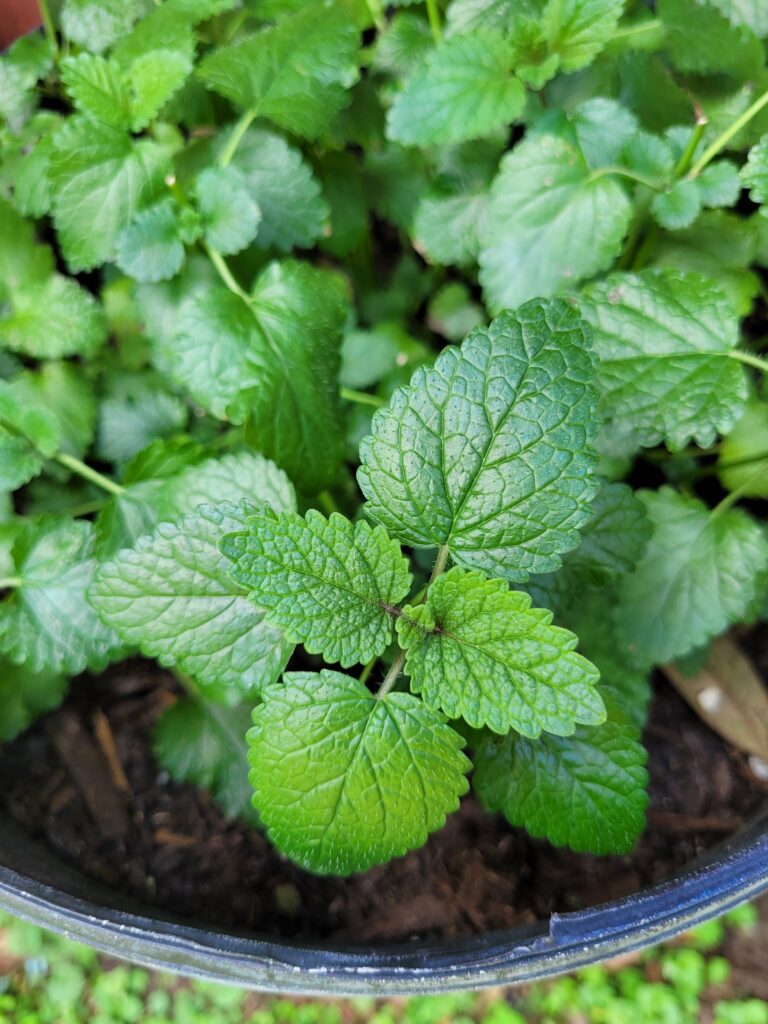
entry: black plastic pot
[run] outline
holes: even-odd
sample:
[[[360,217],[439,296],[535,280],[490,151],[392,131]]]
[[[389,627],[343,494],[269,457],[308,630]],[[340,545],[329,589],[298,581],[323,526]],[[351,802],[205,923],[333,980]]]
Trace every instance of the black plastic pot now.
[[[558,915],[530,927],[457,940],[390,946],[361,946],[301,945],[244,935],[166,916],[88,880],[23,834],[15,825],[0,816],[0,908],[117,956],[153,967],[273,992],[333,995],[428,993],[517,983],[569,971],[666,939],[768,889],[768,813],[670,882],[582,912]]]

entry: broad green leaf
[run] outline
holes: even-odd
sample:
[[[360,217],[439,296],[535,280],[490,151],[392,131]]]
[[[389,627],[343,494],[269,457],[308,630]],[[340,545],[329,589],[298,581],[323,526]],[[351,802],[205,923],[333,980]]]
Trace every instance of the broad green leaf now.
[[[355,389],[365,389],[386,379],[393,380],[395,375],[431,360],[432,352],[427,346],[413,338],[401,324],[395,321],[386,321],[375,325],[371,330],[354,330],[345,334],[342,345],[341,356],[340,382],[343,386]]]
[[[49,517],[39,520],[25,529],[15,545],[15,574],[22,581],[0,604],[0,648],[14,663],[23,664],[32,672],[52,671],[75,675],[87,668],[101,670],[122,651],[122,645],[116,633],[101,623],[85,596],[97,566],[94,554],[94,524],[84,520],[68,520]]]
[[[199,73],[207,85],[236,104],[272,121],[288,131],[310,139],[316,138],[330,123],[334,115],[348,100],[348,91],[358,78],[356,55],[359,45],[359,30],[343,8],[322,2],[307,3],[302,10],[273,26],[231,44],[219,47],[201,62]]]
[[[128,129],[131,125],[131,98],[128,86],[121,73],[119,65],[100,56],[82,52],[78,56],[65,58],[61,65],[62,80],[76,108],[90,117],[118,129]]]
[[[382,654],[392,641],[394,632],[394,609],[409,591],[413,579],[397,542],[390,540],[382,527],[371,528],[364,520],[354,523],[335,513],[328,519],[310,508],[304,517],[294,513],[266,514],[249,518],[245,531],[231,533],[221,541],[221,551],[236,564],[230,569],[234,578],[265,611],[268,620],[283,631],[287,639],[302,644],[310,654],[322,654],[326,661],[347,667]]]
[[[747,403],[741,416],[720,445],[717,465],[719,478],[724,487],[731,492],[737,489],[746,497],[768,498],[768,403],[753,398]]]
[[[55,454],[60,444],[60,431],[58,421],[46,407],[30,406],[23,393],[7,382],[0,380],[0,492],[15,490],[38,474],[46,460]]]
[[[281,137],[265,131],[250,129],[241,141],[232,163],[243,177],[252,200],[257,204],[261,212],[255,243],[264,249],[274,247],[282,251],[290,251],[294,246],[309,247],[323,235],[328,219],[329,211],[313,173],[299,150],[291,146]]]
[[[61,24],[64,35],[72,42],[94,53],[101,53],[126,34],[145,10],[145,6],[142,0],[64,0],[61,13]]]
[[[35,114],[24,127],[24,133],[16,138],[17,146],[15,153],[7,148],[4,160],[6,171],[12,181],[13,204],[16,210],[24,216],[40,218],[49,212],[51,201],[48,174],[55,136],[63,120],[59,114],[44,110]]]
[[[441,717],[408,693],[390,693],[379,701],[356,679],[326,670],[319,673],[288,673],[282,685],[267,688],[254,714],[254,727],[249,734],[251,773],[255,805],[274,845],[303,868],[321,874],[345,875],[364,870],[423,845],[429,834],[443,826],[446,815],[456,810],[467,785],[465,774],[471,766],[461,750],[464,741]]]
[[[649,448],[665,441],[672,450],[679,450],[692,440],[704,448],[712,444],[718,433],[727,433],[737,418],[748,393],[744,370],[734,355],[738,337],[738,321],[730,304],[715,282],[691,273],[645,271],[639,274],[617,274],[585,288],[579,298],[580,309],[593,328],[594,346],[598,361],[602,412],[606,419],[632,429],[638,443]]]
[[[726,16],[733,25],[739,25],[749,28],[759,37],[765,37],[768,33],[768,9],[762,0],[712,0],[713,4]]]
[[[413,227],[414,245],[430,262],[443,265],[472,263],[476,260],[480,245],[480,235],[489,200],[488,191],[482,190],[461,195],[445,196],[431,194],[422,199],[417,209]]]
[[[153,733],[153,747],[158,763],[176,781],[189,783],[208,790],[228,817],[242,817],[256,824],[251,806],[252,791],[248,782],[248,765],[245,738],[250,725],[250,710],[247,706],[226,707],[183,698],[164,711],[157,721]]]
[[[702,205],[713,208],[733,206],[738,200],[742,187],[738,166],[727,160],[719,160],[707,166],[697,179],[697,183]]]
[[[26,287],[43,283],[53,275],[54,261],[52,250],[48,246],[36,243],[34,224],[20,216],[7,202],[0,198],[0,298],[4,302]]]
[[[72,118],[56,137],[56,147],[51,159],[50,176],[53,197],[53,218],[65,258],[71,271],[88,270],[114,257],[116,244],[121,231],[132,221],[137,211],[153,199],[161,187],[165,176],[170,170],[166,152],[158,144],[145,139],[134,142],[130,136],[105,125],[98,125],[83,118]]]
[[[506,127],[521,113],[525,100],[525,92],[521,82],[512,75],[510,48],[499,35],[491,32],[480,32],[470,35],[455,36],[434,50],[408,80],[389,111],[387,123],[388,138],[404,145],[448,143],[484,137]]]
[[[521,14],[525,15],[540,13],[541,4],[537,2],[532,4],[525,0],[511,7],[509,0],[451,0],[447,12],[447,27],[449,35],[474,31],[479,29],[497,31],[501,34],[506,34],[510,27],[515,16]]]
[[[219,286],[200,291],[181,307],[174,341],[160,347],[163,360],[179,383],[205,408],[216,417],[240,424],[248,418],[248,434],[255,447],[281,465],[299,486],[311,493],[327,485],[337,470],[342,456],[342,427],[338,391],[339,350],[347,303],[345,287],[338,275],[294,261],[270,264],[261,272],[247,300]]]
[[[358,479],[367,501],[366,512],[402,541],[417,548],[447,545],[454,562],[523,583],[530,573],[552,571],[561,565],[560,555],[578,544],[578,529],[588,521],[597,484],[591,477],[597,459],[591,443],[597,429],[596,397],[586,324],[563,300],[536,300],[496,318],[488,328],[475,328],[461,347],[443,350],[432,369],[418,369],[409,386],[397,390],[386,408],[375,413],[371,435],[361,443]]]
[[[734,25],[719,11],[715,0],[658,0],[656,8],[665,28],[665,44],[674,65],[679,71],[694,73],[728,72],[744,79],[759,71],[764,62],[764,54],[759,41],[752,31],[744,25]],[[715,38],[718,45],[712,45]]]
[[[684,179],[674,183],[667,191],[657,193],[652,200],[651,209],[655,218],[661,226],[669,230],[677,230],[691,226],[701,210],[701,195],[696,182]]]
[[[139,131],[149,125],[175,93],[182,87],[192,70],[192,57],[185,52],[171,49],[155,49],[136,58],[127,69],[127,78],[130,84],[132,101],[131,106],[132,119],[131,126],[133,131]]]
[[[219,540],[226,534],[244,527],[253,506],[201,505],[195,514],[185,516],[173,523],[161,523],[152,535],[142,538],[134,549],[125,549],[99,568],[87,596],[103,621],[117,632],[125,642],[167,666],[177,665],[212,693],[228,689],[246,697],[259,692],[264,686],[275,682],[293,650],[277,628],[266,621],[265,611],[234,581],[229,560],[219,552]]]
[[[149,372],[119,374],[108,378],[106,393],[99,406],[97,448],[98,456],[108,462],[123,462],[144,449],[155,440],[173,435],[184,429],[189,413],[184,403],[165,389],[161,381]]]
[[[685,655],[742,619],[754,600],[763,575],[768,571],[768,541],[761,527],[741,509],[721,507],[713,512],[697,499],[678,494],[668,486],[657,492],[641,492],[654,528],[644,556],[635,571],[626,577],[621,588],[617,619],[620,636],[642,656],[653,662],[663,662]]]
[[[761,204],[768,203],[768,136],[764,136],[749,152],[747,162],[741,170],[741,176],[745,187],[750,188],[750,198],[756,203]]]
[[[13,379],[12,386],[17,398],[28,407],[47,410],[54,418],[58,426],[59,446],[62,451],[79,458],[83,456],[93,440],[96,414],[96,405],[90,381],[71,362],[48,362],[35,371],[26,371]]]
[[[563,736],[572,735],[576,724],[598,724],[605,719],[605,708],[595,687],[600,675],[592,664],[575,652],[577,638],[567,630],[552,625],[552,612],[532,607],[528,595],[510,590],[506,581],[456,567],[430,585],[425,605],[405,606],[397,623],[398,640],[407,653],[405,668],[413,688],[431,708],[440,709],[451,718],[461,717],[476,729],[485,726],[502,735],[512,729],[534,740],[544,731]]]
[[[634,726],[609,721],[597,727],[579,726],[570,737],[543,736],[535,742],[519,736],[489,737],[482,740],[476,753],[473,786],[486,810],[502,812],[512,825],[524,827],[535,838],[546,838],[556,846],[568,846],[578,852],[601,854],[625,854],[630,852],[645,826],[648,774],[645,767],[647,756]]]
[[[399,11],[391,19],[383,32],[379,34],[374,48],[373,63],[376,69],[394,74],[399,77],[405,77],[416,66],[424,61],[434,45],[427,19],[418,13]]]
[[[0,742],[9,742],[31,725],[40,715],[56,708],[62,702],[67,690],[67,679],[53,671],[34,673],[23,667],[18,667],[0,659]]]
[[[610,39],[624,8],[624,0],[549,0],[542,14],[542,26],[548,40],[551,51],[559,56],[561,71],[572,72],[590,63]]]
[[[35,84],[51,69],[53,56],[52,49],[47,40],[36,34],[31,34],[16,40],[5,53],[0,54],[0,115],[14,132],[21,130],[34,110],[37,98],[34,93]]]
[[[245,177],[234,167],[222,168],[208,168],[201,173],[196,183],[196,192],[206,240],[213,248],[225,254],[234,254],[247,247],[256,236],[261,218],[260,208],[251,196]]]
[[[583,277],[590,277],[607,267],[618,254],[631,218],[632,207],[622,185],[613,176],[596,174],[586,155],[595,143],[569,125],[552,121],[550,127],[531,133],[504,158],[491,190],[491,196],[481,232],[480,277],[488,303],[493,310],[516,305],[536,295],[552,295]],[[615,138],[614,129],[608,126],[607,141]],[[601,129],[601,141],[604,145],[607,136]]]
[[[176,207],[172,199],[168,198],[156,203],[139,213],[120,233],[117,238],[115,260],[122,271],[138,281],[153,282],[168,280],[176,275],[183,265],[185,254],[184,245],[180,237],[180,227]]]

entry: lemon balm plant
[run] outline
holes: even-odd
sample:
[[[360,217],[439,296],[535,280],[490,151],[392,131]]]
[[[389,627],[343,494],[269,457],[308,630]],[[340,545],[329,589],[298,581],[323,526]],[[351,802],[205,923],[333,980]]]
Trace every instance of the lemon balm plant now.
[[[768,591],[768,544],[758,502],[768,495],[768,419],[758,325],[765,312],[768,93],[763,6],[715,0],[659,0],[655,9],[622,0],[472,0],[382,5],[376,0],[170,0],[157,4],[64,0],[58,22],[43,8],[44,33],[19,40],[0,60],[0,739],[8,740],[63,698],[68,678],[139,652],[172,669],[186,694],[159,717],[153,738],[157,758],[173,777],[206,786],[229,814],[246,816],[299,865],[322,874],[360,871],[422,845],[472,786],[483,806],[555,844],[602,853],[629,851],[643,828],[647,778],[642,740],[652,665],[700,652],[729,626],[762,618]]]

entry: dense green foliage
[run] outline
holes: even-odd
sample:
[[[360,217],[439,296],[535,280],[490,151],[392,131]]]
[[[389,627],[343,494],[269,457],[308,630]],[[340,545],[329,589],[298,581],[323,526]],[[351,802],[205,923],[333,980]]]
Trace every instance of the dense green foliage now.
[[[758,500],[768,498],[768,407],[754,326],[767,311],[761,268],[768,265],[768,20],[760,3],[701,0],[619,0],[431,0],[385,4],[378,0],[135,0],[110,4],[64,0],[59,17],[0,56],[0,740],[10,739],[64,697],[67,679],[138,651],[173,670],[187,694],[156,723],[156,757],[174,777],[208,788],[230,814],[247,814],[288,856],[317,873],[359,871],[423,844],[472,784],[482,804],[553,843],[596,852],[629,852],[644,824],[647,776],[642,742],[652,665],[698,652],[731,625],[759,620],[768,608],[768,541]]]

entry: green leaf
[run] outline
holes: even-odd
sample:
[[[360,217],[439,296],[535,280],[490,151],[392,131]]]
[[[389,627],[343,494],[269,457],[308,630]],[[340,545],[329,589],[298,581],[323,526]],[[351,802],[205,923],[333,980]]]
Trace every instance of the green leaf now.
[[[759,525],[740,509],[721,507],[713,512],[699,500],[678,494],[667,486],[656,492],[641,492],[654,528],[644,556],[634,573],[626,577],[621,588],[617,619],[620,636],[642,656],[653,662],[664,662],[684,655],[725,630],[731,624],[741,621],[754,600],[763,574],[768,570],[768,540]]]
[[[249,734],[254,803],[273,843],[304,869],[321,874],[345,875],[364,870],[422,846],[429,834],[443,826],[446,815],[456,810],[467,787],[465,775],[471,765],[461,751],[464,740],[441,719],[410,694],[390,693],[379,701],[354,678],[326,670],[319,673],[288,673],[282,685],[268,688],[254,714],[254,727]]]
[[[245,738],[250,724],[250,709],[244,706],[226,707],[183,698],[165,710],[156,722],[153,734],[153,747],[158,763],[176,782],[186,782],[208,790],[228,817],[255,818],[250,804],[252,795],[248,779]]]
[[[448,143],[484,137],[506,126],[517,118],[525,103],[525,90],[512,73],[510,48],[498,34],[487,32],[456,36],[434,50],[408,80],[389,111],[387,122],[388,138],[405,145]]]
[[[231,573],[256,604],[264,608],[269,621],[282,629],[289,640],[302,644],[310,654],[321,654],[326,661],[347,667],[382,654],[392,641],[394,630],[394,609],[410,590],[412,575],[396,541],[390,540],[382,527],[371,528],[365,521],[354,523],[335,513],[328,519],[310,508],[304,517],[295,513],[269,514],[249,518],[245,532],[235,532],[222,539],[221,551],[236,564]]]
[[[65,259],[72,271],[87,270],[113,258],[119,234],[133,219],[137,211],[154,199],[170,169],[166,152],[157,144],[148,140],[133,141],[131,137],[105,125],[98,125],[83,118],[72,118],[56,137],[56,148],[51,158],[50,176],[53,198],[53,217]]]
[[[26,371],[13,379],[12,387],[19,400],[31,408],[44,409],[51,413],[58,425],[59,446],[62,451],[79,458],[83,456],[93,440],[96,414],[96,405],[91,384],[74,364],[66,362],[50,362],[42,365],[36,372]]]
[[[476,260],[480,245],[480,234],[489,199],[487,190],[451,196],[428,195],[419,203],[413,225],[414,247],[433,263],[444,265],[472,263]]]
[[[0,55],[0,118],[4,118],[14,133],[22,128],[34,109],[36,102],[36,98],[33,90],[38,80],[50,71],[53,56],[52,49],[48,41],[35,33],[16,40],[6,52]]]
[[[229,45],[221,46],[203,60],[198,72],[208,86],[238,105],[272,121],[291,132],[313,140],[328,127],[334,116],[348,101],[348,91],[358,78],[356,55],[359,44],[359,30],[343,8],[320,2],[306,4],[304,9],[272,26]]]
[[[131,127],[133,131],[139,131],[149,125],[175,93],[182,87],[192,70],[192,61],[191,54],[171,49],[156,49],[151,52],[142,54],[131,63],[127,70],[127,77],[130,84],[132,100],[131,107],[132,114]]]
[[[714,4],[729,20],[731,24],[744,26],[750,29],[759,37],[765,37],[768,33],[768,10],[762,0],[711,0]]]
[[[433,297],[428,308],[428,324],[430,328],[450,341],[455,342],[462,340],[474,327],[486,325],[485,313],[480,306],[472,300],[466,286],[456,281],[445,284]]]
[[[62,81],[77,110],[92,118],[118,129],[131,128],[131,99],[129,90],[117,64],[102,57],[87,53],[82,53],[75,57],[66,57],[61,64]]]
[[[169,198],[156,203],[142,211],[122,230],[117,239],[115,259],[121,270],[138,281],[153,282],[168,280],[177,274],[184,262],[185,250],[179,234],[180,228],[175,202]]]
[[[366,512],[406,544],[419,548],[447,545],[454,562],[523,583],[530,572],[552,571],[560,566],[560,555],[578,544],[578,529],[588,521],[597,483],[590,478],[597,459],[591,443],[597,429],[596,396],[587,328],[576,312],[560,300],[536,300],[496,318],[488,328],[475,328],[460,349],[448,348],[441,353],[432,369],[418,369],[409,386],[396,390],[388,407],[375,413],[371,435],[361,443],[358,479],[367,501]]]
[[[144,6],[142,0],[64,0],[61,15],[61,24],[63,32],[69,40],[94,53],[101,53],[126,34],[143,12]]]
[[[274,683],[285,666],[292,649],[279,630],[266,621],[265,611],[249,598],[230,573],[231,565],[217,545],[224,535],[244,527],[254,506],[201,505],[194,515],[186,515],[173,524],[162,522],[151,536],[143,537],[133,549],[126,549],[100,567],[89,590],[89,599],[103,621],[117,632],[125,642],[167,666],[177,665],[205,688],[231,690],[246,696],[257,693],[266,685]]]
[[[0,649],[16,664],[24,663],[31,672],[52,671],[75,675],[87,668],[101,670],[123,650],[118,636],[101,622],[87,601],[85,596],[97,566],[94,554],[94,532],[92,523],[82,520],[66,520],[48,516],[25,528],[15,547],[15,573],[22,581],[0,605]]]
[[[641,446],[652,447],[663,441],[676,451],[692,440],[702,447],[711,446],[718,433],[727,433],[739,415],[748,391],[744,370],[733,356],[738,339],[738,322],[731,305],[714,282],[692,273],[645,271],[639,274],[617,274],[585,288],[578,301],[584,317],[593,325],[595,351],[598,358],[602,413],[607,420],[631,430]]]
[[[15,490],[38,474],[46,460],[55,454],[60,444],[59,424],[53,414],[43,406],[30,406],[23,393],[7,382],[0,380],[0,492]]]
[[[178,382],[205,408],[218,418],[240,423],[249,417],[248,432],[254,446],[282,466],[299,486],[312,493],[323,488],[332,479],[341,461],[343,434],[337,384],[341,333],[347,310],[346,290],[338,275],[294,261],[270,263],[259,276],[248,301],[219,286],[201,290],[181,307],[173,343],[159,346],[163,357]]]
[[[750,198],[756,203],[761,204],[768,203],[768,135],[762,138],[757,144],[750,149],[747,161],[741,171],[741,177],[745,187],[750,188]]]
[[[383,32],[378,35],[374,49],[373,64],[376,69],[402,77],[408,74],[414,66],[423,62],[432,48],[433,41],[428,22],[421,14],[399,11],[391,19]]]
[[[728,72],[744,79],[758,72],[764,62],[764,54],[760,43],[752,31],[742,25],[734,25],[718,10],[716,5],[705,0],[657,0],[657,11],[665,28],[665,44],[674,65],[679,71],[696,73]],[[712,45],[715,38],[718,45]]]
[[[560,69],[565,72],[572,72],[590,64],[611,38],[624,8],[624,0],[549,0],[542,15],[542,26],[548,38],[550,49],[560,57]]]
[[[571,736],[576,724],[597,724],[605,720],[605,708],[595,687],[600,675],[593,665],[574,651],[578,639],[568,631],[552,625],[552,612],[532,607],[528,595],[510,590],[505,580],[487,578],[481,573],[455,568],[438,578],[429,588],[425,605],[405,606],[397,623],[398,640],[407,653],[405,672],[410,676],[412,691],[421,694],[427,706],[444,711],[450,718],[461,717],[476,729],[485,726],[502,735],[512,729],[534,740],[542,731]]]
[[[262,212],[255,243],[265,249],[273,247],[281,251],[290,251],[294,246],[309,247],[323,235],[328,219],[329,211],[316,180],[300,152],[278,136],[264,131],[251,129],[241,141],[232,163],[244,178],[249,194]]]
[[[108,378],[106,394],[99,405],[97,451],[98,456],[108,462],[125,462],[157,439],[171,436],[184,429],[188,418],[188,409],[182,401],[165,390],[160,380],[150,373],[122,373]]]
[[[739,490],[745,497],[768,498],[768,404],[753,398],[747,403],[741,416],[720,446],[717,464],[719,480],[728,491]],[[764,458],[764,472],[759,471]]]
[[[572,125],[552,122],[552,128],[543,127],[527,136],[505,156],[491,190],[491,197],[481,233],[480,276],[487,302],[493,310],[516,305],[536,295],[551,295],[606,268],[619,253],[633,210],[623,187],[612,176],[595,176],[586,155],[589,151],[586,131],[580,138]],[[615,132],[609,126],[607,139],[615,139]]]
[[[196,183],[196,192],[206,240],[213,248],[225,254],[234,254],[248,246],[256,236],[261,218],[260,208],[251,196],[245,177],[234,167],[222,168],[208,168],[201,173]]]
[[[540,12],[538,2],[534,7],[525,0],[511,8],[508,0],[451,0],[447,12],[447,27],[450,34],[469,32],[479,29],[496,31],[505,35],[511,26],[514,16],[520,14],[526,15]]]
[[[53,710],[62,702],[67,690],[67,679],[54,672],[33,673],[24,668],[2,661],[0,665],[0,742],[10,742],[31,725],[41,714]]]
[[[580,726],[570,737],[544,736],[534,742],[519,736],[489,737],[482,740],[476,753],[473,786],[486,810],[503,812],[512,825],[524,827],[534,838],[546,838],[556,846],[568,846],[578,852],[601,854],[625,854],[630,852],[645,826],[648,774],[645,767],[647,756],[635,727],[609,721],[597,727]]]
[[[710,163],[698,177],[697,182],[702,205],[713,208],[733,206],[738,200],[742,186],[738,167],[726,159]]]
[[[673,184],[667,191],[657,193],[652,200],[651,209],[655,218],[661,226],[669,230],[676,230],[690,226],[699,214],[701,207],[701,195],[696,182],[684,179]]]

